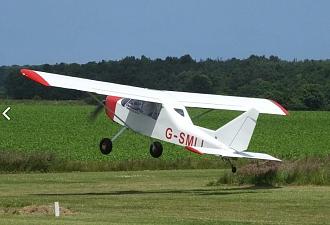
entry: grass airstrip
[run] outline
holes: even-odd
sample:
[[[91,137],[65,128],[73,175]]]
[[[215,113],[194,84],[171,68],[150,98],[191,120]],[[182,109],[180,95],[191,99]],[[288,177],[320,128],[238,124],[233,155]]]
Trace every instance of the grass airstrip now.
[[[223,171],[207,169],[209,170],[171,170],[149,171],[101,172],[33,174],[0,174],[0,224],[140,224],[241,224],[304,224],[308,225],[317,224],[330,224],[330,186],[293,186],[274,188],[257,188],[249,186],[209,186],[208,182],[217,178]],[[60,218],[55,218],[52,205],[58,200],[62,211]]]

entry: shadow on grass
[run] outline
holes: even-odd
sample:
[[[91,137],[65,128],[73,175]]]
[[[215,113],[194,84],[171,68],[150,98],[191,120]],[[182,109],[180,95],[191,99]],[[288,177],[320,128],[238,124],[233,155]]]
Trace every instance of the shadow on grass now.
[[[92,195],[99,196],[109,196],[132,195],[137,195],[160,194],[182,194],[205,195],[227,195],[244,194],[259,193],[266,190],[277,189],[281,187],[273,187],[269,186],[261,187],[250,186],[248,187],[234,187],[226,188],[218,189],[220,188],[214,189],[186,189],[180,190],[176,189],[172,190],[150,190],[146,191],[134,190],[121,191],[99,192],[94,192],[72,193],[48,193],[32,194],[30,195],[45,196],[94,196]]]

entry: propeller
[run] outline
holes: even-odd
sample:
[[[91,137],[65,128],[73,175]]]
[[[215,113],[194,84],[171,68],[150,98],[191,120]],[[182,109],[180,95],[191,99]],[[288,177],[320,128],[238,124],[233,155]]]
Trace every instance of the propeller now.
[[[90,121],[94,122],[100,113],[105,107],[105,101],[104,99],[101,103],[101,100],[94,110],[90,113],[89,118]]]
[[[125,127],[134,131],[131,127],[127,125],[126,121],[123,120],[119,117],[107,107],[106,102],[106,100],[104,100],[102,101],[92,94],[88,92],[87,92],[95,101],[99,103],[95,109],[95,110],[91,112],[89,116],[89,120],[92,122],[94,122],[99,114],[102,110],[103,108],[106,109],[111,112],[115,114],[113,115],[126,126]]]

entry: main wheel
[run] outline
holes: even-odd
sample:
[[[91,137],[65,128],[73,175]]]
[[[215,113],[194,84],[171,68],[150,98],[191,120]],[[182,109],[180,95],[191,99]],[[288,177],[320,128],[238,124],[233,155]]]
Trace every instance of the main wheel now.
[[[112,150],[112,141],[108,138],[103,138],[100,142],[100,149],[101,153],[106,155],[110,153]]]
[[[155,158],[159,158],[162,154],[163,150],[162,144],[159,142],[153,142],[150,146],[150,152],[151,156]]]
[[[236,173],[237,169],[234,165],[232,168],[232,173]]]

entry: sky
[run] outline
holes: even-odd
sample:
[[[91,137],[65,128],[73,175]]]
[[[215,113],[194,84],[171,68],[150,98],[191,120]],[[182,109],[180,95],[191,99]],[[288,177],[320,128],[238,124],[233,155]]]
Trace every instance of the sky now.
[[[130,56],[140,57],[144,55],[153,59],[174,56],[179,57],[185,54],[189,54],[196,60],[211,58],[215,59],[248,58],[251,54],[268,56],[275,55],[287,60],[320,59],[330,59],[330,1],[324,0],[273,0],[155,0],[92,0],[0,0],[0,65],[31,65],[63,63],[85,63],[90,61],[115,60]]]

